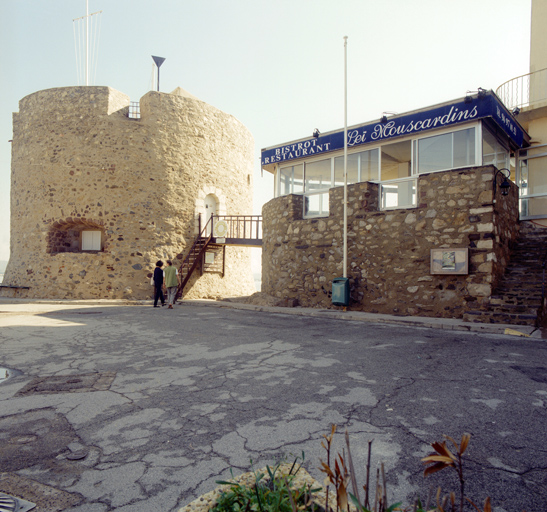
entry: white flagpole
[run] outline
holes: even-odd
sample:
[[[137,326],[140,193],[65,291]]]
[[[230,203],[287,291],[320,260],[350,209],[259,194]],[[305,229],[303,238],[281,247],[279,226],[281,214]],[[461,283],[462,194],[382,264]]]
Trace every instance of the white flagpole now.
[[[90,85],[89,84],[89,15],[88,0],[86,0],[86,69],[85,74],[86,86]]]
[[[347,245],[347,41],[348,37],[344,35],[344,216],[343,239],[343,277],[347,279],[347,254],[348,250]]]

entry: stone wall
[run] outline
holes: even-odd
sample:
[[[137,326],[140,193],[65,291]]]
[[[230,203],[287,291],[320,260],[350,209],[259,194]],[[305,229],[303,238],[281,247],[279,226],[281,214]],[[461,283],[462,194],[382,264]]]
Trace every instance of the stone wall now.
[[[212,191],[219,203],[219,210],[232,215],[252,214],[253,139],[248,130],[232,116],[188,95],[148,92],[140,101],[141,119],[127,118],[129,97],[108,87],[68,87],[40,91],[22,99],[13,119],[11,202],[11,251],[3,285],[29,286],[26,296],[53,298],[149,298],[152,293],[149,277],[157,260],[173,258],[191,245],[196,235],[197,198]],[[203,297],[248,294],[254,291],[249,249],[229,248],[225,276],[209,273],[206,279],[196,279],[185,291],[190,297]],[[80,244],[81,230],[101,230],[101,250],[82,252]]]
[[[462,318],[464,312],[488,300],[508,261],[510,247],[518,233],[518,207],[517,187],[513,185],[507,197],[502,197],[498,186],[497,201],[493,203],[493,179],[495,168],[488,166],[420,175],[418,181],[418,206],[414,208],[378,211],[378,184],[360,183],[348,186],[348,274],[351,292],[351,309],[378,313]],[[332,279],[343,275],[343,187],[330,189],[330,212],[329,217],[303,220],[303,197],[295,194],[270,200],[263,208],[263,222],[262,291],[308,307],[331,307]],[[430,270],[430,250],[439,248],[469,248],[469,275],[431,275]]]

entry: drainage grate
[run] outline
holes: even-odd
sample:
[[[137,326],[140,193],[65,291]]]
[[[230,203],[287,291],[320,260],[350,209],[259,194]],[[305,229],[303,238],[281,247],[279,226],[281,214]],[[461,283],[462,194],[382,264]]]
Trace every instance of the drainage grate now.
[[[18,512],[34,511],[35,506],[37,511],[48,512],[53,511],[60,512],[66,510],[70,510],[83,503],[83,498],[80,494],[71,493],[43,484],[31,479],[12,473],[0,472],[0,495],[7,495],[12,498],[19,496],[24,496],[25,500],[17,498],[19,506]],[[51,470],[57,474],[56,469]]]
[[[39,377],[34,379],[16,394],[16,396],[24,396],[34,394],[47,394],[81,392],[104,391],[109,389],[116,375],[116,372],[105,372],[99,373],[78,375]]]
[[[36,504],[30,502],[22,499],[18,498],[2,493],[0,493],[0,512],[26,512],[31,510],[35,508]]]

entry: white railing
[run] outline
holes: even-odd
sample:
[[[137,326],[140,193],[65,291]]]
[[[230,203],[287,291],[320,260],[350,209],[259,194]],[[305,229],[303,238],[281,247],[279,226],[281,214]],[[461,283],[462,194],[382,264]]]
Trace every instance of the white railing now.
[[[497,95],[509,110],[531,106],[533,106],[538,103],[547,101],[547,69],[544,69],[514,78],[506,82],[497,88],[496,93]]]
[[[135,101],[131,102],[130,103],[127,115],[130,119],[140,119],[140,103],[138,102],[133,102]]]

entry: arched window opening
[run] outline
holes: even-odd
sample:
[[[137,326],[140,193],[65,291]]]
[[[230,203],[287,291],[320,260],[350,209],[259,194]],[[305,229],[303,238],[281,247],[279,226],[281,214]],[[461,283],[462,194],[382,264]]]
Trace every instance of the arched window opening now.
[[[90,221],[74,220],[58,221],[52,225],[48,234],[47,245],[47,253],[53,254],[58,253],[99,252],[104,250],[105,242],[105,235],[103,226],[97,223]]]

